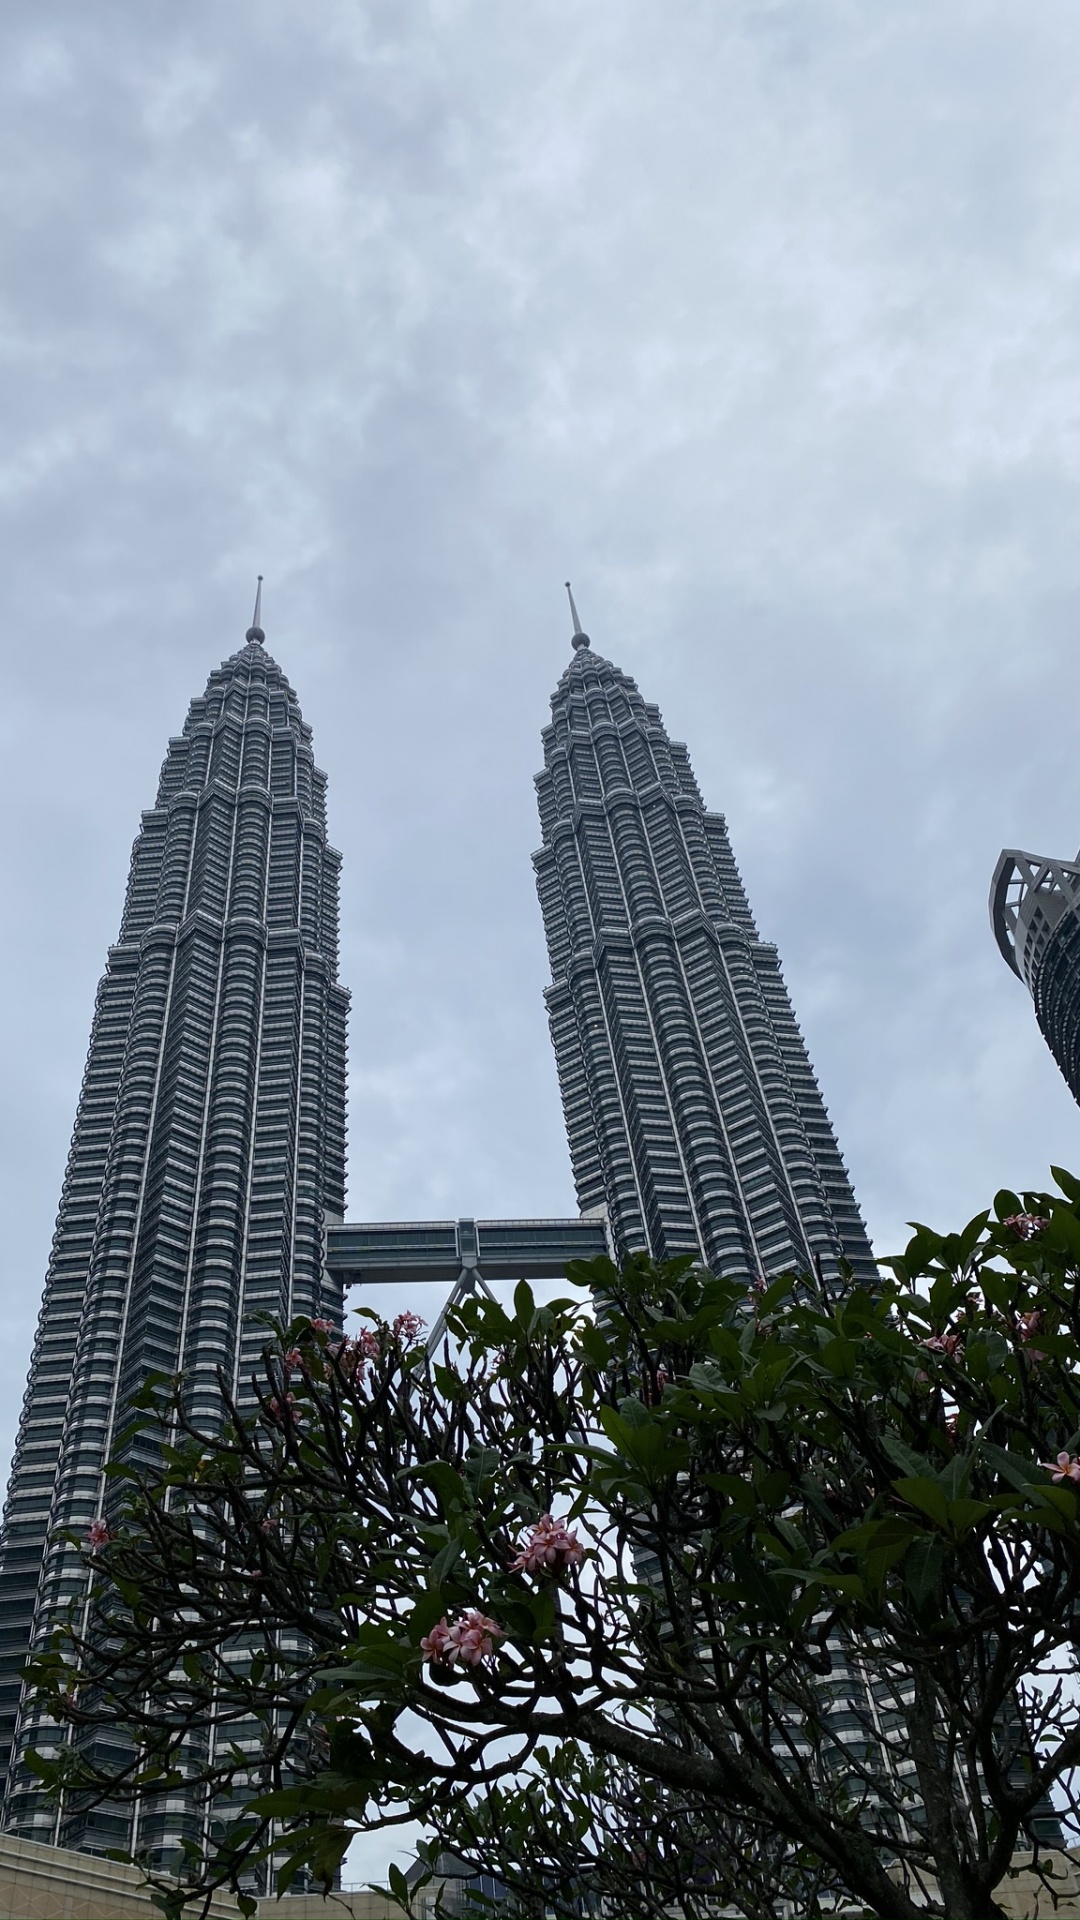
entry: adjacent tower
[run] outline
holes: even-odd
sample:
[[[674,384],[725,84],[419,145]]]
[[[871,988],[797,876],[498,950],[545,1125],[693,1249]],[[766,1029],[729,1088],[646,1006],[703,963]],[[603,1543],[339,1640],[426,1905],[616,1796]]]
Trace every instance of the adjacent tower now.
[[[20,1672],[28,1647],[46,1637],[59,1610],[86,1589],[82,1554],[55,1537],[60,1529],[82,1536],[109,1507],[104,1468],[123,1426],[125,1407],[151,1371],[184,1372],[195,1412],[216,1423],[218,1368],[242,1391],[267,1337],[258,1315],[341,1317],[341,1284],[325,1272],[325,1224],[341,1219],[344,1205],[346,992],[338,985],[339,854],[326,843],[325,777],[314,764],[310,733],[287,678],[265,650],[259,598],[245,645],[214,672],[167,751],[154,807],[144,814],[134,845],[121,928],[98,990],[89,1050],[17,1443],[0,1545],[0,1753],[7,1781],[3,1825],[24,1837],[97,1851],[133,1843],[161,1851],[190,1818],[180,1809],[146,1813],[136,1834],[122,1806],[61,1816],[34,1788],[18,1758],[36,1734],[33,1702],[20,1704]]]
[[[992,925],[999,949],[1010,968],[1024,981],[1032,998],[1039,1027],[1075,1099],[1080,1102],[1080,856],[1072,862],[1006,849],[1000,856],[991,887],[990,906]]]
[[[574,655],[555,692],[537,785],[543,844],[534,861],[553,977],[546,995],[579,1203],[584,1213],[606,1208],[617,1255],[644,1248],[659,1258],[689,1251],[718,1273],[774,1275],[788,1268],[871,1281],[876,1273],[868,1239],[784,984],[776,948],[760,938],[739,877],[723,817],[705,810],[684,745],[669,739],[657,707],[644,701],[633,679],[593,652],[571,600]]]

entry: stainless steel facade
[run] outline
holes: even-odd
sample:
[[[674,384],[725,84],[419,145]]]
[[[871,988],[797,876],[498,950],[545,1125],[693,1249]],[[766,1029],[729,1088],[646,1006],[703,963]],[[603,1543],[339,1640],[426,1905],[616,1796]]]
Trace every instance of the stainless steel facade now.
[[[553,979],[546,996],[579,1204],[584,1212],[606,1209],[617,1255],[644,1248],[659,1258],[690,1251],[719,1273],[773,1275],[788,1269],[869,1279],[876,1273],[867,1236],[782,976],[776,948],[758,935],[722,816],[705,810],[684,744],[669,739],[657,708],[643,699],[633,679],[596,653],[578,625],[572,659],[555,692],[537,787],[543,844],[534,859]]]
[[[1068,862],[1011,849],[1002,852],[992,881],[990,901],[991,919],[996,941],[1007,964],[1024,982],[1031,994],[1039,1027],[1075,1099],[1080,1101],[1080,859]]]
[[[6,1779],[3,1825],[28,1838],[97,1851],[130,1843],[129,1817],[118,1807],[60,1818],[19,1766],[20,1751],[42,1734],[32,1704],[20,1706],[19,1672],[29,1645],[45,1637],[59,1610],[86,1590],[82,1555],[56,1537],[59,1529],[81,1535],[109,1506],[103,1467],[114,1450],[128,1400],[152,1370],[185,1373],[195,1413],[218,1420],[217,1369],[242,1388],[266,1337],[255,1315],[319,1314],[340,1323],[342,1284],[324,1267],[325,1226],[344,1214],[346,993],[337,982],[339,855],[327,844],[325,787],[297,700],[256,624],[191,705],[182,734],[170,741],[156,799],[135,840],[120,933],[101,983],[4,1516],[0,1564],[0,1746]],[[182,1807],[144,1816],[137,1844],[162,1847],[194,1816]]]

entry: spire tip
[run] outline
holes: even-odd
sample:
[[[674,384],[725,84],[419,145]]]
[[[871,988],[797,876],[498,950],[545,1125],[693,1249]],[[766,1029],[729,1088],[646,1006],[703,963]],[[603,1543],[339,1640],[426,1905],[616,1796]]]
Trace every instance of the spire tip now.
[[[589,636],[582,628],[574,600],[570,582],[566,580],[565,585],[568,594],[573,623],[572,645],[575,649],[588,648],[590,644]]]
[[[263,577],[260,573],[257,577],[257,585],[252,623],[245,636],[248,642],[264,643],[265,636],[261,623],[261,598]]]

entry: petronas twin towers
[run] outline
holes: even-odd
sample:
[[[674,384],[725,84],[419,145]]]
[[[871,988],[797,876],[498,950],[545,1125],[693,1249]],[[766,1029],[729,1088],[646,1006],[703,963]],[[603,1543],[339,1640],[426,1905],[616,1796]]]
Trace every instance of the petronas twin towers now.
[[[213,673],[165,756],[157,797],[135,841],[120,934],[101,983],[0,1538],[0,1765],[4,1776],[3,1825],[21,1836],[91,1851],[135,1845],[162,1856],[176,1830],[168,1811],[133,1817],[120,1807],[62,1814],[36,1791],[20,1757],[42,1734],[19,1677],[27,1652],[86,1587],[83,1557],[63,1536],[83,1536],[107,1507],[105,1465],[121,1445],[127,1404],[149,1372],[184,1373],[194,1410],[214,1419],[219,1368],[242,1390],[265,1338],[262,1315],[315,1314],[341,1324],[341,1263],[326,1255],[344,1207],[346,991],[338,984],[338,855],[327,842],[325,787],[293,689],[266,651],[258,607],[244,646]],[[869,1244],[772,947],[758,936],[721,816],[705,811],[687,756],[628,676],[593,652],[575,617],[572,659],[554,694],[538,788],[543,846],[534,858],[553,976],[547,999],[580,1210],[606,1217],[613,1252],[694,1253],[719,1272],[817,1271],[829,1280],[874,1273]]]

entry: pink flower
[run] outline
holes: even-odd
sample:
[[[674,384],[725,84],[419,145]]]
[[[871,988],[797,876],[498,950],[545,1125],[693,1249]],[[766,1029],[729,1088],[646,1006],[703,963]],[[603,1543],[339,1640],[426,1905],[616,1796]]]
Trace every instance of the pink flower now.
[[[1033,1336],[1043,1330],[1044,1316],[1042,1310],[1034,1309],[1019,1315],[1018,1330],[1021,1343],[1025,1345],[1029,1361],[1038,1364],[1047,1358],[1045,1353],[1029,1344]]]
[[[647,1372],[644,1376],[642,1386],[643,1399],[647,1405],[657,1404],[662,1397],[664,1390],[670,1379],[667,1369],[661,1365],[657,1365],[655,1369],[655,1389],[653,1383]]]
[[[476,1610],[469,1610],[450,1626],[445,1616],[421,1640],[421,1652],[430,1664],[452,1667],[459,1658],[466,1665],[475,1667],[495,1656],[495,1639],[504,1637],[504,1630],[493,1620]]]
[[[340,1369],[346,1376],[354,1379],[363,1377],[365,1363],[358,1342],[346,1337],[328,1350],[330,1355]],[[328,1363],[324,1370],[328,1378],[332,1377],[333,1367]]]
[[[1052,1479],[1056,1482],[1067,1480],[1080,1483],[1080,1457],[1073,1459],[1068,1452],[1063,1450],[1057,1455],[1056,1464],[1042,1462],[1041,1466],[1052,1474]]]
[[[1011,1229],[1020,1240],[1028,1241],[1042,1233],[1051,1224],[1048,1218],[1034,1214],[1020,1213],[1003,1219],[1002,1225]]]
[[[294,1347],[285,1354],[283,1362],[284,1371],[286,1376],[291,1372],[302,1368],[304,1364],[304,1358],[301,1349]]]
[[[363,1329],[355,1338],[346,1336],[327,1350],[329,1354],[344,1374],[358,1384],[362,1380],[367,1361],[378,1358],[381,1352],[381,1344],[378,1335],[370,1329]],[[331,1378],[333,1369],[329,1365],[324,1369],[327,1378]]]
[[[420,1642],[422,1655],[433,1664],[449,1664],[455,1656],[450,1651],[450,1627],[445,1615]]]
[[[316,1318],[311,1321],[312,1328],[317,1331],[329,1334],[335,1331],[334,1325],[331,1321],[321,1318]]]
[[[84,1537],[92,1552],[96,1552],[110,1541],[111,1534],[105,1519],[99,1516],[92,1521]]]
[[[946,1333],[932,1335],[921,1342],[922,1346],[929,1351],[942,1352],[947,1358],[953,1358],[962,1349],[963,1341],[963,1333]]]
[[[474,1667],[494,1656],[496,1638],[504,1637],[503,1630],[495,1621],[475,1610],[471,1610],[463,1615],[450,1629],[450,1639],[456,1652],[465,1663]]]
[[[426,1326],[426,1320],[410,1311],[405,1311],[396,1317],[392,1326],[392,1335],[395,1340],[399,1340],[408,1347],[416,1344],[419,1334]]]
[[[548,1512],[542,1516],[523,1545],[517,1557],[511,1564],[510,1571],[520,1571],[536,1576],[549,1574],[557,1578],[569,1570],[577,1568],[584,1558],[584,1551],[575,1534],[569,1532],[564,1522],[556,1522]]]
[[[291,1392],[287,1392],[282,1400],[275,1396],[271,1398],[267,1404],[267,1412],[271,1420],[283,1425],[294,1419],[299,1418],[296,1405],[295,1397]]]

